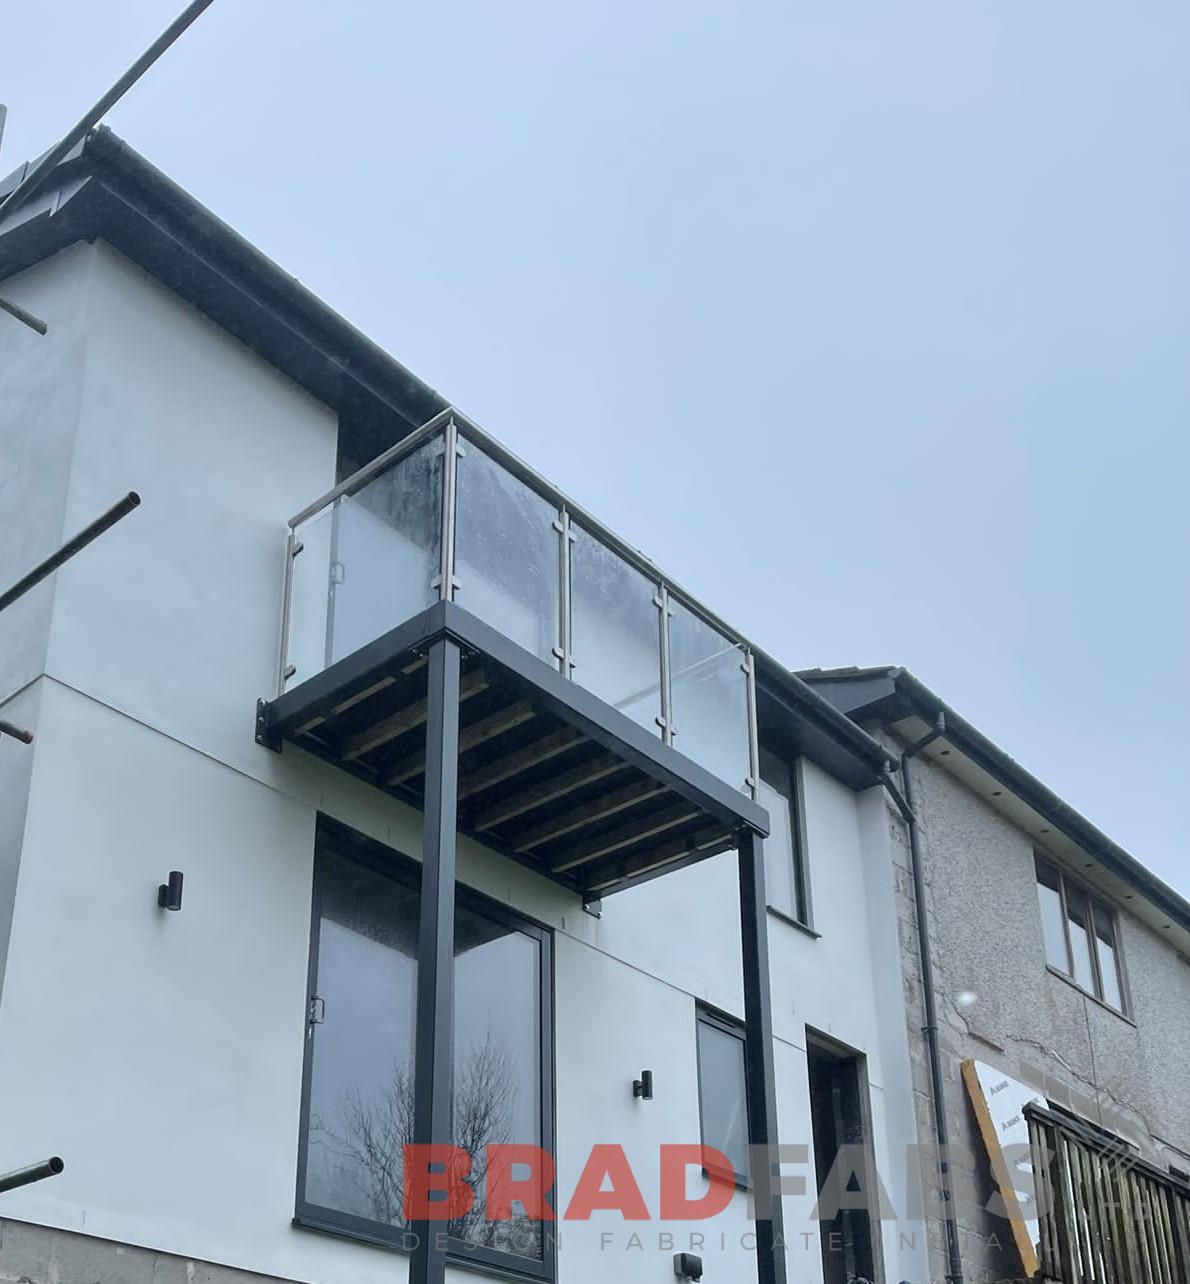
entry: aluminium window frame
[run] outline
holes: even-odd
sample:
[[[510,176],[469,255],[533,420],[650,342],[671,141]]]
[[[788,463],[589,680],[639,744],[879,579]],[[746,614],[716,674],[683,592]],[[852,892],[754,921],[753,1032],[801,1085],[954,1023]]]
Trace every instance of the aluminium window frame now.
[[[696,1030],[696,1061],[700,1138],[702,1147],[720,1149],[707,1141],[703,1105],[703,1073],[701,1031],[703,1025],[734,1038],[739,1042],[745,1073],[744,1107],[745,1135],[745,1148],[749,1147],[750,1130],[749,1125],[750,1113],[746,1079],[745,1027],[743,1022],[702,1002],[695,1002]],[[750,1190],[752,1184],[748,1173],[733,1171],[731,1175],[737,1190]],[[709,1179],[724,1178],[728,1174],[719,1172],[713,1173],[704,1166],[703,1175]]]
[[[314,1026],[310,1018],[310,1001],[317,991],[321,898],[324,875],[318,852],[329,834],[344,856],[421,894],[421,864],[416,859],[321,812],[317,815],[311,887],[310,945],[303,1013],[303,1053],[293,1226],[393,1250],[407,1256],[413,1251],[408,1226],[392,1226],[311,1202],[305,1198],[312,1083]],[[554,1158],[556,1133],[555,1008],[553,929],[459,882],[456,886],[457,903],[538,942],[539,1102],[542,1151]],[[550,1284],[558,1278],[556,1221],[543,1221],[541,1261],[451,1238],[447,1252],[450,1267],[484,1271],[503,1278],[539,1281]],[[545,1190],[545,1200],[552,1207],[556,1206],[556,1182]]]
[[[1046,970],[1059,977],[1109,1011],[1133,1022],[1131,999],[1119,928],[1120,916],[1118,909],[1108,901],[1102,892],[1072,874],[1040,848],[1034,848],[1034,885],[1040,887],[1038,864],[1044,863],[1058,880],[1067,968],[1057,968],[1046,957]],[[1089,950],[1091,958],[1093,989],[1088,989],[1075,977],[1073,943],[1071,938],[1067,888],[1068,883],[1081,892],[1087,899]],[[1109,914],[1117,976],[1122,1006],[1117,1008],[1105,998],[1096,925],[1096,905],[1104,906]],[[1045,948],[1044,925],[1042,920],[1043,953]]]
[[[758,779],[780,794],[783,793],[765,776],[764,766],[766,759],[781,763],[788,773],[790,790],[787,800],[789,808],[792,871],[795,900],[800,893],[802,916],[795,912],[791,913],[767,900],[766,909],[773,916],[817,939],[821,936],[814,925],[813,897],[808,845],[805,823],[805,791],[801,757],[793,757],[761,739],[758,753]],[[755,794],[759,801],[759,782]],[[765,839],[766,847],[771,841],[771,837]]]

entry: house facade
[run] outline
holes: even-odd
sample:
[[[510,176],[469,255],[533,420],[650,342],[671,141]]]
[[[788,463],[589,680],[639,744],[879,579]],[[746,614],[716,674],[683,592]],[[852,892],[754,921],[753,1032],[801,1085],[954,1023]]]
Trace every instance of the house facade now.
[[[954,1219],[964,1278],[972,1284],[1031,1276],[1068,1280],[1140,1281],[1187,1278],[1190,1249],[1190,906],[904,669],[890,668],[807,671],[805,679],[883,741],[913,779],[945,1110],[953,1158]],[[922,1181],[935,1192],[932,1208],[943,1207],[938,1169],[923,1149],[936,1140],[913,867],[907,830],[895,808],[889,815],[901,934],[906,1016],[923,1153]],[[944,1217],[931,1219],[931,1278],[943,1280],[951,1269]],[[1010,1208],[997,1195],[993,1164],[1000,1157],[1009,1170]],[[1023,1259],[1013,1223],[1034,1252]]]
[[[521,463],[108,132],[83,143],[39,195],[0,221],[0,273],[6,295],[47,322],[47,335],[0,325],[0,582],[10,583],[129,489],[140,508],[0,616],[0,718],[35,732],[32,746],[0,738],[0,1100],[5,1103],[1,1169],[60,1154],[63,1174],[0,1196],[0,1276],[63,1284],[105,1279],[275,1279],[337,1284],[474,1278],[648,1282],[673,1278],[925,1281],[927,1248],[917,1170],[911,1042],[904,1019],[895,869],[882,780],[887,749]],[[779,1142],[780,1189],[768,1197],[752,1146]],[[847,1194],[878,1175],[889,1207],[869,1213]],[[408,1147],[444,1146],[411,1170],[400,1161]]]
[[[1190,1266],[1187,905],[901,669],[789,672],[334,313],[107,130],[75,150],[36,198],[0,215],[3,294],[48,324],[44,337],[0,315],[0,589],[13,582],[121,495],[136,490],[139,508],[0,615],[0,719],[35,733],[31,746],[0,736],[0,1171],[60,1154],[62,1174],[0,1195],[0,1277],[44,1283],[262,1278],[327,1284],[488,1279],[905,1282],[1047,1278],[1081,1284],[1176,1284]]]

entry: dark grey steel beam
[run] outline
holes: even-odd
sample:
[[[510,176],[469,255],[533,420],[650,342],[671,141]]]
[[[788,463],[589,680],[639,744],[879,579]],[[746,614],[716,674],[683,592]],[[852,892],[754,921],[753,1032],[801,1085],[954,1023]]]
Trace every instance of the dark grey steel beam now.
[[[454,954],[460,665],[460,648],[450,638],[440,638],[429,649],[426,737],[426,768],[416,1016],[414,1143],[421,1145],[448,1145],[452,1138],[451,1108],[453,1051]],[[444,1284],[446,1268],[446,1220],[413,1222],[411,1229],[416,1237],[410,1271],[410,1284]]]
[[[749,1144],[755,1156],[758,1147],[766,1148],[775,1165],[778,1141],[774,1058],[763,841],[749,830],[739,834],[738,853],[745,1019],[745,1072]],[[782,1210],[779,1187],[769,1164],[767,1178],[764,1172],[752,1174],[756,1206],[757,1277],[759,1284],[787,1284]]]
[[[555,713],[562,720],[581,729],[588,738],[619,755],[678,794],[732,825],[743,824],[764,835],[769,832],[768,812],[744,794],[703,767],[662,744],[661,740],[576,682],[563,678],[557,671],[455,603],[439,603],[448,632],[466,646],[486,656],[536,688],[535,701],[543,711]]]

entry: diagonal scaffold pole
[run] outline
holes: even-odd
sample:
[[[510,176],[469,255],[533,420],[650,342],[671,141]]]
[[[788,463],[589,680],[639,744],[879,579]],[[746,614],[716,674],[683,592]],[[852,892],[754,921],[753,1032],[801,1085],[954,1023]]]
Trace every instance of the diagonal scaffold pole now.
[[[0,214],[14,209],[37,192],[55,168],[142,76],[155,63],[213,2],[213,0],[194,0],[178,17],[54,146],[41,157],[7,195],[0,199]],[[11,302],[0,297],[0,308],[43,335],[48,331],[46,324]]]

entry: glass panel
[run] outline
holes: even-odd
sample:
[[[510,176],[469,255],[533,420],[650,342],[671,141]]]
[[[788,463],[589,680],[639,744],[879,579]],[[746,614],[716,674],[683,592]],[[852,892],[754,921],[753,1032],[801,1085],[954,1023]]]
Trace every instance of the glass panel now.
[[[439,594],[430,584],[439,573],[442,512],[442,441],[434,438],[351,496],[340,499],[335,506],[335,527],[331,569],[332,593],[332,624],[327,663],[346,657],[431,605]]]
[[[1060,878],[1055,868],[1038,858],[1036,864],[1040,908],[1047,964],[1069,975],[1071,968],[1068,956],[1060,889]]]
[[[286,681],[286,687],[294,686],[321,672],[326,666],[326,652],[333,525],[333,510],[328,507],[297,528],[294,533],[301,549],[292,560],[287,664],[294,668],[294,673]]]
[[[771,833],[765,841],[767,899],[770,905],[802,923],[807,922],[807,916],[798,838],[795,823],[793,772],[787,761],[761,747],[761,779],[759,783],[757,800],[770,813]]]
[[[414,1025],[418,926],[418,892],[331,851],[319,856],[320,908],[316,991],[324,1019],[313,1028],[305,1197],[311,1203],[381,1223],[403,1224],[402,1148],[412,1141]]]
[[[728,783],[743,789],[749,774],[749,747],[747,682],[741,649],[680,603],[671,599],[669,634],[674,746]]]
[[[1077,983],[1091,993],[1095,993],[1094,966],[1092,959],[1089,914],[1089,899],[1084,891],[1067,883],[1066,896],[1073,964],[1072,974]]]
[[[736,1175],[745,1176],[747,1172],[747,1129],[744,1045],[741,1039],[700,1018],[698,1026],[699,1086],[703,1144],[719,1151],[728,1158]]]
[[[554,524],[559,514],[554,507],[468,440],[458,466],[455,557],[456,602],[526,649],[556,667],[555,647],[559,646],[560,596],[559,533]]]
[[[647,729],[660,735],[660,661],[659,612],[655,602],[659,587],[578,525],[572,525],[571,567],[573,680]]]
[[[1110,907],[1095,899],[1093,903],[1094,920],[1099,967],[1103,991],[1102,1000],[1119,1011],[1123,1011],[1124,1005],[1115,935],[1114,916]]]
[[[541,1223],[529,1220],[521,1204],[514,1204],[512,1220],[488,1221],[485,1216],[486,1147],[495,1144],[542,1145],[540,991],[540,942],[460,904],[456,916],[454,1119],[455,1143],[473,1158],[469,1181],[476,1195],[470,1212],[450,1225],[451,1233],[467,1242],[540,1260],[544,1244]],[[514,1166],[513,1177],[518,1180],[528,1175]]]

